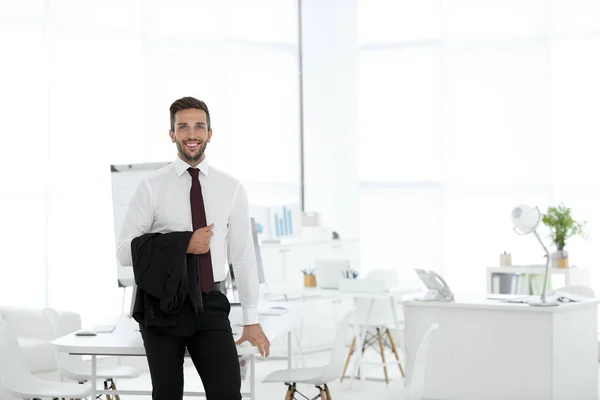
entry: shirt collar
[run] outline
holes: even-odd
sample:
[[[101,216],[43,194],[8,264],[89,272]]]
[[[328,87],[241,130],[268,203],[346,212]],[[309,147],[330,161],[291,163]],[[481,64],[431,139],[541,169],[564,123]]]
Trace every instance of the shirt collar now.
[[[174,163],[178,178],[180,177],[185,173],[186,173],[190,165],[183,161],[179,156],[175,159]],[[209,167],[205,156],[204,159],[198,164],[196,168],[198,168],[203,175],[208,176]]]

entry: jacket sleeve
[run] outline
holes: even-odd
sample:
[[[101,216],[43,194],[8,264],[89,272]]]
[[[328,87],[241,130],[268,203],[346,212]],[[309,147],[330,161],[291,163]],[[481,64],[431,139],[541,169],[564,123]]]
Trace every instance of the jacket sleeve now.
[[[137,286],[147,294],[156,298],[160,301],[161,309],[166,312],[175,313],[179,311],[188,292],[188,283],[186,257],[187,249],[192,232],[172,232],[167,234],[151,233],[134,238],[131,243],[131,249],[135,282]]]

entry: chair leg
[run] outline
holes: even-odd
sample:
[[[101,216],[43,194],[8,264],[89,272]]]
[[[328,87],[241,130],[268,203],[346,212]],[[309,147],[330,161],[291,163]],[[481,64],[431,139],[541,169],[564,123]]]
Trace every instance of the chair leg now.
[[[404,371],[395,344],[390,331],[389,329],[390,328],[386,329],[389,340],[392,347],[392,350],[398,363],[399,367],[402,377],[405,377]]]
[[[321,400],[327,400],[327,398],[325,390],[324,390],[320,388],[320,394]]]
[[[286,395],[285,400],[294,400],[294,395],[296,391],[296,384],[294,383],[292,384],[288,384],[288,390],[286,393]]]
[[[327,399],[328,400],[332,400],[332,398],[328,387],[326,383],[324,386],[324,388],[326,393]]]
[[[104,390],[108,390],[109,389],[108,385],[108,381],[106,379],[104,382]],[[106,396],[106,400],[111,400],[111,396],[108,394],[104,395]]]
[[[340,378],[340,382],[343,382],[343,380],[347,371],[351,357],[352,354],[356,343],[356,337],[354,337],[349,351],[347,357],[344,368],[342,374]]]
[[[110,379],[111,385],[111,389],[116,391],[117,389],[116,384],[115,384],[113,379],[112,378]],[[117,394],[114,395],[115,399],[116,400],[120,400],[120,396]]]
[[[361,361],[364,357],[364,355],[366,348],[366,347],[368,344],[367,339],[368,331],[369,330],[365,331],[365,335],[361,352]],[[361,375],[360,366],[360,364],[357,370],[358,375],[359,379]]]
[[[389,382],[386,363],[385,359],[384,350],[382,339],[382,336],[379,328],[377,328],[377,333],[380,350],[382,360],[386,384],[390,383]]]

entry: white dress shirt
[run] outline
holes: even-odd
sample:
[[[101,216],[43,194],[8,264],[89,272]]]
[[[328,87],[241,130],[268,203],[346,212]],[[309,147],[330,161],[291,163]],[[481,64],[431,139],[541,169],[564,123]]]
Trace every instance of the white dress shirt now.
[[[210,246],[214,282],[223,281],[227,277],[228,269],[227,254],[233,267],[243,313],[244,325],[259,323],[257,306],[259,294],[259,285],[247,196],[244,188],[237,180],[215,168],[209,166],[205,158],[197,167],[200,171],[198,178],[201,185],[208,226],[214,223]],[[131,201],[120,236],[117,252],[119,262],[124,266],[132,265],[131,244],[133,239],[147,233],[165,233],[179,231],[193,231],[190,203],[191,176],[187,170],[190,166],[178,157],[174,162],[162,168],[140,183]]]

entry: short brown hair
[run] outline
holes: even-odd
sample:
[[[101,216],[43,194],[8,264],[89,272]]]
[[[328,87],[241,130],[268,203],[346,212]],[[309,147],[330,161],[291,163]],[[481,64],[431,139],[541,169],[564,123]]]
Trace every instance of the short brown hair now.
[[[174,133],[175,115],[178,111],[189,109],[199,109],[205,111],[207,118],[207,130],[210,131],[211,129],[210,114],[207,105],[202,101],[192,97],[184,97],[179,99],[172,103],[170,107],[170,117],[171,129]]]

